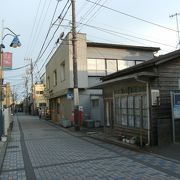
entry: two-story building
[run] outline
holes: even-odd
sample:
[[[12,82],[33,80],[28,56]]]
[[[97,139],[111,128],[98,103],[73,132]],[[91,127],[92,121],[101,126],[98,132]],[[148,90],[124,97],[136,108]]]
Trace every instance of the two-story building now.
[[[84,111],[83,113],[84,119],[90,119],[101,122],[101,126],[103,123],[104,115],[103,111],[104,111],[103,103],[102,90],[98,89],[87,89],[88,87],[100,82],[100,77],[104,76],[134,65],[141,63],[154,57],[154,52],[157,52],[160,48],[152,47],[135,46],[112,44],[92,42],[86,41],[86,34],[78,33],[77,36],[77,58],[78,80],[79,95],[80,101],[80,105],[83,106]],[[68,33],[64,40],[62,42],[57,49],[46,66],[46,75],[48,96],[50,104],[51,118],[54,122],[59,122],[63,118],[71,120],[72,119],[73,105],[73,71],[72,48],[72,34]]]

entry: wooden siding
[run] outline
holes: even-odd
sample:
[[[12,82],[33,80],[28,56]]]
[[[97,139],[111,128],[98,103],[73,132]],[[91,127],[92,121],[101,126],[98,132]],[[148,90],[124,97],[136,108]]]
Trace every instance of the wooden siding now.
[[[153,139],[157,139],[158,146],[159,145],[170,143],[172,142],[172,124],[171,109],[171,105],[170,92],[176,90],[178,90],[178,79],[180,79],[180,59],[175,59],[166,63],[159,65],[156,69],[159,75],[159,77],[151,82],[151,88],[154,89],[159,89],[160,93],[160,105],[157,107],[153,107],[152,110],[152,117],[151,124],[153,131],[153,135],[154,133]],[[178,123],[176,128],[180,129],[180,123],[179,125]]]

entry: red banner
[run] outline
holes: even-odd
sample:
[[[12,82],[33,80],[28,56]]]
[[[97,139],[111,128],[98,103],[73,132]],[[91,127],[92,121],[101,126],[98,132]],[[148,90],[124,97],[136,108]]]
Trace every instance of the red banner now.
[[[12,53],[8,52],[3,52],[2,55],[2,59],[3,69],[12,69]]]

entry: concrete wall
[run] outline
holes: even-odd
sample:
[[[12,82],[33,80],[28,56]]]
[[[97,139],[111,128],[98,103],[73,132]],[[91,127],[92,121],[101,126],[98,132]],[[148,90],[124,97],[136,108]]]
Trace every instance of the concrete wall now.
[[[50,87],[47,87],[49,91],[53,91],[53,93],[57,93],[55,92],[65,89],[69,86],[70,86],[70,72],[68,68],[69,66],[69,61],[70,47],[70,43],[68,37],[66,37],[66,38],[57,49],[46,66],[46,78],[47,82],[49,77],[51,83],[46,85]],[[65,80],[63,81],[61,80],[61,76],[60,71],[61,65],[64,61],[65,63]],[[58,72],[57,73],[57,85],[54,85],[54,71]]]
[[[141,50],[123,49],[104,48],[96,47],[87,47],[87,58],[104,58],[111,59],[134,60],[148,60],[153,58],[154,56],[152,52],[143,51]]]
[[[57,94],[57,92],[62,91],[69,88],[73,88],[73,72],[72,45],[72,38],[71,34],[68,34],[56,51],[48,63],[46,67],[46,76],[48,81],[48,76],[50,79],[50,91],[53,91],[53,94]],[[88,85],[87,67],[86,54],[86,39],[85,34],[78,34],[77,39],[77,49],[78,79],[78,87],[81,88],[86,88]],[[61,70],[61,64],[65,62],[65,78],[63,81],[61,75],[62,68]],[[57,73],[57,85],[54,85],[54,71],[58,72]]]

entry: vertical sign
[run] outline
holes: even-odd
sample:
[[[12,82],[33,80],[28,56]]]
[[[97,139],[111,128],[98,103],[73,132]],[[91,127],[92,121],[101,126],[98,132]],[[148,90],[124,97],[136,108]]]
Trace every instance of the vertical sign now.
[[[173,106],[174,112],[173,110],[174,115],[174,119],[180,119],[180,93],[174,93],[173,96],[174,101]]]
[[[8,52],[3,52],[2,55],[2,64],[3,70],[10,69],[12,69],[12,53]]]
[[[175,125],[175,120],[180,119],[180,92],[171,92],[171,101],[172,117],[172,123],[173,139],[173,143],[177,142],[176,141],[176,135],[175,128],[176,130]]]

